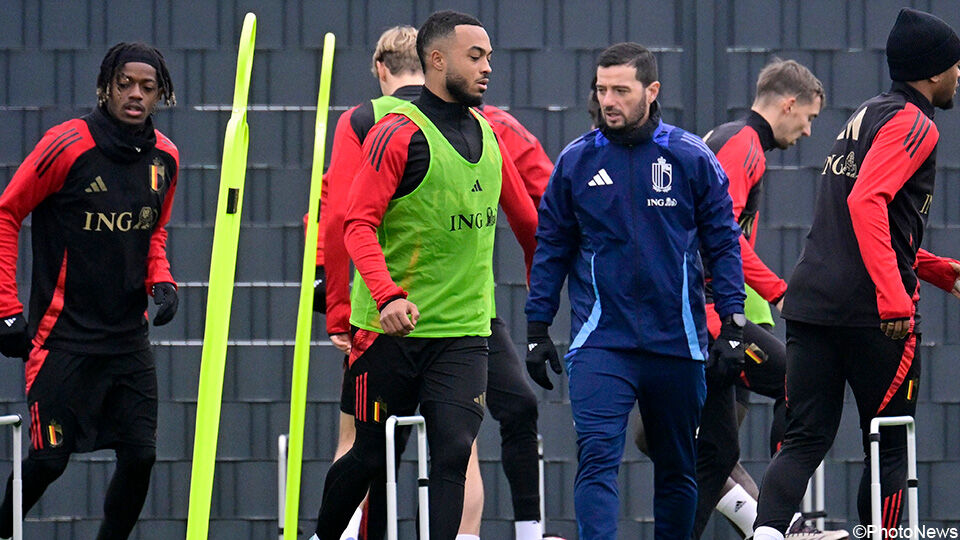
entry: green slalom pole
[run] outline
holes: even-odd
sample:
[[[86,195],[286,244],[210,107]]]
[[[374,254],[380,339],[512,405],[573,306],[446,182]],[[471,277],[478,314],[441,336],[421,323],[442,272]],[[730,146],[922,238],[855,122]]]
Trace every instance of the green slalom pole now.
[[[291,396],[284,518],[284,540],[297,540],[299,499],[300,493],[305,414],[312,320],[313,286],[315,275],[319,215],[329,100],[335,42],[334,34],[326,32],[324,40],[318,97],[312,170],[308,203],[308,216],[306,228],[302,276],[295,341],[291,389]]]
[[[201,362],[186,539],[191,540],[207,540],[208,533],[228,334],[234,285],[243,191],[246,169],[249,134],[247,122],[247,104],[256,32],[256,15],[247,12],[244,20],[239,47],[235,89],[231,116],[226,128],[208,288],[206,317]]]

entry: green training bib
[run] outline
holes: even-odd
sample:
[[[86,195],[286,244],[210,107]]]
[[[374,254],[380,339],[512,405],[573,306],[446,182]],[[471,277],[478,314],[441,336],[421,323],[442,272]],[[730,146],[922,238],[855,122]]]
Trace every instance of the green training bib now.
[[[430,152],[430,162],[423,181],[412,193],[391,201],[376,233],[392,279],[409,294],[408,300],[417,305],[421,317],[410,337],[450,337],[472,335],[486,336],[490,334],[490,320],[493,315],[493,283],[492,258],[501,182],[502,157],[492,129],[483,117],[471,109],[482,130],[482,155],[477,163],[470,163],[455,150],[432,122],[414,104],[403,102],[390,111],[410,118],[424,133]],[[367,287],[358,273],[351,294],[351,325],[382,333],[378,309]]]

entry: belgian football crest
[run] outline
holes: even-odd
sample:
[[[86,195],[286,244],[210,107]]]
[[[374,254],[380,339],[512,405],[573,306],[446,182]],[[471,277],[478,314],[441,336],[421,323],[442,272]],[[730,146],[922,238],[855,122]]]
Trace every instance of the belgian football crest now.
[[[661,156],[652,165],[652,186],[654,190],[659,193],[665,193],[670,191],[672,187],[672,164],[666,162],[665,157]]]
[[[150,167],[149,176],[150,187],[154,191],[159,191],[163,184],[165,175],[165,168],[162,162],[159,158],[154,158],[153,163]]]
[[[48,442],[51,448],[59,447],[63,442],[63,433],[62,426],[55,420],[51,420],[47,427],[47,434]]]

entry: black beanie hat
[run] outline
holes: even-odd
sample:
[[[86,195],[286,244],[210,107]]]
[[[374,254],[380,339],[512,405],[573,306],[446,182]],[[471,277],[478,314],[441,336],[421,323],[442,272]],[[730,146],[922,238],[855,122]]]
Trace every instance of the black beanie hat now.
[[[960,60],[960,39],[951,27],[941,19],[931,14],[905,7],[901,9],[887,40],[886,53],[891,79],[895,81],[916,81],[925,79],[941,73]]]

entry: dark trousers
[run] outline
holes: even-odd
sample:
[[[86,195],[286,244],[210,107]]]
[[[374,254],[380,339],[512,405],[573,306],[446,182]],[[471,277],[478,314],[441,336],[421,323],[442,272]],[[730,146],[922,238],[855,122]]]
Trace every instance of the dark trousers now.
[[[57,350],[33,348],[28,366],[38,366],[39,370],[32,380],[27,397],[30,414],[31,447],[28,457],[23,463],[23,514],[27,513],[51,484],[62,475],[72,454],[108,448],[116,451],[117,463],[104,499],[104,516],[96,540],[122,540],[127,538],[136,524],[148,492],[152,468],[156,459],[157,381],[154,359],[151,349],[116,355],[90,355]],[[0,538],[12,537],[12,478],[8,478],[4,499],[0,507]]]
[[[744,369],[735,385],[708,381],[706,398],[697,437],[697,477],[698,493],[697,508],[692,538],[699,539],[706,526],[711,514],[719,501],[723,487],[738,461],[740,455],[735,393],[736,387],[745,387],[754,392],[782,402],[784,394],[785,362],[786,351],[784,345],[774,335],[749,321],[744,329],[744,343],[752,353],[746,356]],[[772,430],[772,439],[783,433],[775,420]],[[778,444],[778,440],[771,440],[772,445]]]
[[[654,465],[654,504],[655,536],[656,540],[674,540],[686,538],[691,533],[696,502],[695,459],[695,434],[706,392],[703,362],[695,360],[640,353],[581,347],[566,357],[571,406],[578,439],[578,467],[574,489],[574,501],[580,540],[610,540],[616,538],[620,507],[617,477],[623,453],[628,417],[636,402],[644,423],[651,458]]]
[[[444,338],[399,338],[360,330],[354,334],[351,374],[356,381],[356,437],[353,448],[332,465],[326,476],[316,532],[321,540],[338,539],[373,481],[382,481],[386,471],[385,422],[390,415],[411,415],[419,408],[425,420],[431,461],[429,481],[430,537],[439,540],[454,540],[459,527],[462,511],[465,474],[471,449],[482,419],[486,385],[487,338],[473,336]]]
[[[538,408],[536,395],[527,381],[525,368],[515,349],[506,326],[500,318],[493,318],[491,322],[491,335],[488,339],[489,351],[488,359],[486,403],[492,417],[500,424],[501,452],[501,463],[511,491],[515,521],[540,521],[539,471],[537,443]],[[373,479],[360,535],[361,540],[379,540],[385,536],[386,518],[386,503],[383,482],[379,479]],[[348,368],[345,372],[341,396],[341,411],[354,416],[356,401],[356,382]],[[408,428],[397,431],[398,450],[400,454],[410,432]]]
[[[920,374],[919,335],[909,334],[904,340],[890,340],[877,328],[843,327],[824,326],[787,321],[787,396],[788,420],[784,442],[765,473],[761,487],[755,528],[766,526],[785,531],[793,514],[799,507],[809,479],[833,443],[840,422],[846,383],[850,385],[857,405],[864,453],[864,467],[858,494],[858,512],[862,524],[870,524],[869,473],[869,423],[876,416],[915,415]],[[883,527],[893,527],[899,524],[906,481],[906,436],[902,427],[881,428],[880,460],[881,483],[884,511]]]
[[[518,355],[503,321],[495,317],[491,323],[491,335],[489,339],[487,402],[491,415],[500,425],[501,449],[501,463],[510,487],[515,521],[540,521],[539,470],[537,444],[537,428],[538,412],[536,396],[527,381],[524,364]]]

